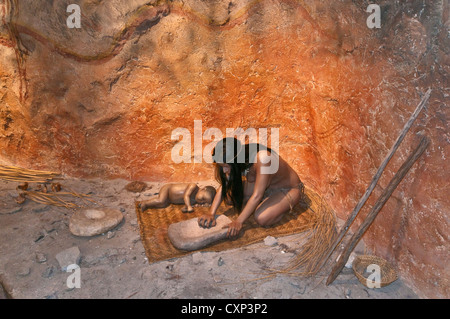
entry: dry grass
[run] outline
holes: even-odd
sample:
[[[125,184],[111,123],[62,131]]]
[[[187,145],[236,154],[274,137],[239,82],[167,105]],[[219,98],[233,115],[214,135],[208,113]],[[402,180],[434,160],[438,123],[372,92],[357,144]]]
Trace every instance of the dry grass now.
[[[317,275],[323,265],[324,259],[337,236],[336,217],[332,210],[316,192],[308,192],[307,195],[309,199],[309,208],[315,213],[311,222],[312,224],[304,234],[305,243],[300,250],[284,268],[280,269],[273,269],[269,270],[269,277],[278,274],[307,277]]]
[[[33,201],[39,203],[60,207],[64,207],[70,209],[76,209],[90,206],[88,202],[96,204],[96,202],[89,198],[91,196],[84,194],[80,194],[72,191],[68,192],[48,193],[43,192],[39,191],[23,191],[19,194]],[[88,205],[84,205],[76,204],[70,200],[76,198],[81,199],[81,200]]]
[[[55,172],[32,170],[11,166],[6,166],[0,165],[0,179],[13,182],[25,183],[17,187],[19,195],[17,202],[22,204],[27,198],[38,203],[71,209],[83,208],[85,206],[73,202],[74,198],[80,200],[88,206],[92,203],[96,204],[96,202],[89,198],[89,195],[77,193],[71,190],[64,192],[60,192],[61,186],[59,183],[52,183],[51,188],[52,192],[49,192],[46,185],[56,179],[62,179],[60,174]],[[28,190],[28,183],[39,183],[37,190]]]
[[[0,165],[0,179],[13,182],[27,182],[44,183],[49,182],[56,179],[62,179],[60,174],[55,172],[32,170],[11,166]]]

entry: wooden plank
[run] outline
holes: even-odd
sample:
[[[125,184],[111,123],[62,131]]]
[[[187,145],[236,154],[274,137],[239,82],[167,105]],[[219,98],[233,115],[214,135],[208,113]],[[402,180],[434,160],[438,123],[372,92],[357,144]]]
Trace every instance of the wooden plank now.
[[[327,280],[326,285],[330,284],[334,281],[345,265],[351,253],[361,238],[370,226],[382,208],[388,200],[394,191],[413,165],[423,153],[429,144],[429,140],[427,137],[423,137],[419,145],[403,164],[396,174],[394,176],[373,207],[363,222],[347,244],[331,272]]]

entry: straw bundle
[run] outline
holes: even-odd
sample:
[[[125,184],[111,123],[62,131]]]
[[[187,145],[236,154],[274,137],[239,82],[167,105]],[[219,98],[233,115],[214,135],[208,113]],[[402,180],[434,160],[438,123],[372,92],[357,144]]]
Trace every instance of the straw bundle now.
[[[63,197],[75,197],[80,199],[84,201],[86,200],[92,203],[96,202],[90,199],[89,200],[89,195],[81,194],[73,192],[68,192],[48,193],[37,191],[23,191],[20,195],[33,201],[39,203],[72,209],[82,208],[83,206],[73,203]]]
[[[70,197],[80,199],[84,202],[88,201],[92,203],[96,203],[93,200],[89,199],[90,195],[80,194],[71,190],[67,192],[61,192],[61,185],[58,183],[51,183],[51,190],[54,192],[48,192],[46,184],[56,179],[61,180],[61,174],[54,172],[34,170],[11,166],[0,165],[0,180],[4,180],[12,182],[16,182],[25,183],[18,186],[19,197],[15,200],[21,205],[25,200],[27,198],[35,202],[50,205],[72,209],[81,208],[81,205],[72,202],[66,197]],[[28,183],[39,183],[37,190],[33,191],[28,189]]]
[[[44,183],[49,182],[55,179],[61,179],[60,173],[53,172],[33,170],[26,169],[12,166],[8,166],[0,165],[0,179],[13,182],[29,182]]]
[[[311,207],[309,208],[315,212],[314,226],[307,232],[308,239],[302,247],[300,252],[296,255],[291,263],[284,271],[295,275],[306,276],[312,276],[317,274],[320,269],[320,265],[323,258],[329,249],[337,235],[336,226],[336,219],[333,212],[323,201],[316,192],[309,195],[312,203],[317,204],[317,207]],[[311,198],[311,196],[316,197],[318,198]]]
[[[317,274],[321,268],[323,260],[334,241],[337,236],[336,223],[336,218],[332,210],[316,192],[307,192],[309,208],[314,214],[311,221],[312,225],[305,233],[305,244],[301,247],[299,252],[293,258],[284,269],[278,270],[271,270],[271,274],[282,274],[294,276],[313,276]]]

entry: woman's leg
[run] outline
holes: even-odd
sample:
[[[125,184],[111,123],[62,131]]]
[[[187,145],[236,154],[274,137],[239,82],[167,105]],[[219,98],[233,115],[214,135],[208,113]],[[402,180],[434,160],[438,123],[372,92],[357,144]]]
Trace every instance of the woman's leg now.
[[[302,191],[297,188],[291,188],[293,189],[275,191],[264,200],[262,202],[257,208],[254,214],[254,217],[257,223],[262,226],[270,226],[280,221],[284,214],[288,212],[301,200],[302,196]]]

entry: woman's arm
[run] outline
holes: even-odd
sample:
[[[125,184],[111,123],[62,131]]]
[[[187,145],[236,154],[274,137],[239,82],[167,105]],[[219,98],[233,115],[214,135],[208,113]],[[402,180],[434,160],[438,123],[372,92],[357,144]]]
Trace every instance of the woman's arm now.
[[[271,165],[268,161],[260,161],[260,156],[258,153],[257,161],[254,165],[256,170],[256,176],[254,189],[252,194],[238,218],[230,224],[228,226],[229,229],[227,235],[232,237],[238,235],[241,229],[244,222],[253,214],[263,198],[265,190],[269,185],[273,174],[266,174],[262,173],[262,168]],[[261,156],[267,156],[266,154]]]
[[[216,224],[215,215],[223,199],[222,196],[222,186],[220,186],[216,192],[213,202],[211,206],[208,214],[205,214],[199,217],[198,222],[199,226],[202,227],[207,227],[205,228],[214,227]]]

